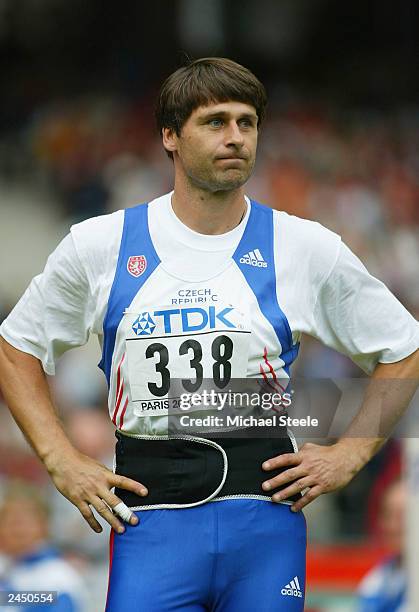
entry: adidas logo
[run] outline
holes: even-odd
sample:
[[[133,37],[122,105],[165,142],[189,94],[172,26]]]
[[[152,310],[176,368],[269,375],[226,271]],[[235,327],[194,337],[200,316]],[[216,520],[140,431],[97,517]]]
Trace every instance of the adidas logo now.
[[[291,582],[281,589],[281,594],[283,595],[297,597],[302,598],[302,594],[298,578],[296,575],[293,580]]]
[[[256,267],[265,268],[269,265],[265,261],[259,249],[254,249],[240,258],[240,263],[247,264]]]

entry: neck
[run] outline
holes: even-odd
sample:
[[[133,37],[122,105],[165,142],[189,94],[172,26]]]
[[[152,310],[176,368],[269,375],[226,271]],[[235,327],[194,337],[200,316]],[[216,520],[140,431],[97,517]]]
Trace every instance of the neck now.
[[[199,233],[210,235],[223,234],[233,229],[241,222],[246,210],[246,204],[243,187],[228,191],[221,191],[212,193],[175,179],[175,186],[172,198],[172,207],[179,220],[191,229]]]

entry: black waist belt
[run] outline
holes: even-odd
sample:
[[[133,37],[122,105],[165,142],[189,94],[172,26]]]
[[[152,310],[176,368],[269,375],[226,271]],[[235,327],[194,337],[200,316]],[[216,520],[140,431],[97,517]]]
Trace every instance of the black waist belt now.
[[[262,488],[262,483],[282,472],[283,469],[264,471],[261,466],[264,461],[280,454],[295,452],[289,437],[272,439],[244,437],[236,438],[197,438],[185,437],[164,439],[146,438],[136,438],[117,431],[116,460],[116,473],[133,479],[145,485],[149,492],[147,496],[141,497],[129,491],[116,488],[115,494],[129,507],[157,505],[187,505],[196,504],[226,496],[247,495],[270,497]],[[299,495],[288,499],[292,501],[298,499]]]

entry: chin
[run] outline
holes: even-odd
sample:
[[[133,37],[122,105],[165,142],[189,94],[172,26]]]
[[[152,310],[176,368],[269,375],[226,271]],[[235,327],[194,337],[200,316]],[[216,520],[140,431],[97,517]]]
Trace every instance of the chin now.
[[[238,182],[219,183],[210,187],[209,186],[209,191],[214,192],[212,193],[227,191],[232,191],[238,189],[243,186],[243,184],[247,181],[239,181],[241,182],[236,181]]]
[[[235,169],[231,169],[226,172],[204,177],[192,177],[190,174],[190,178],[195,185],[212,193],[224,191],[230,191],[242,187],[248,180],[250,176],[250,173]]]
[[[225,191],[230,190],[237,189],[241,187],[249,180],[249,176],[246,172],[245,176],[241,171],[240,173],[236,171],[234,174],[230,171],[231,172],[230,176],[216,177],[219,179],[214,181],[213,185],[214,187],[214,191],[219,191],[223,190]]]

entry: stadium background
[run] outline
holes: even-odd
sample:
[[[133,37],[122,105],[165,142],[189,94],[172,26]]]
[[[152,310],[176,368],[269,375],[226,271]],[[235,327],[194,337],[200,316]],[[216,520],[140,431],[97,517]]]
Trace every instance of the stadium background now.
[[[155,133],[152,114],[154,96],[163,78],[190,56],[225,55],[251,68],[267,86],[269,97],[268,119],[262,129],[256,171],[246,191],[253,197],[290,213],[317,220],[339,233],[375,276],[383,279],[415,316],[419,317],[419,106],[418,102],[419,22],[414,19],[415,0],[392,3],[373,0],[344,3],[332,0],[160,0],[127,4],[74,0],[0,0],[0,320],[7,314],[34,275],[42,270],[46,257],[74,222],[149,199],[171,188],[171,166]],[[377,500],[387,484],[401,469],[400,442],[394,439],[344,491],[321,498],[306,510],[309,526],[308,609],[333,612],[355,611],[354,592],[361,575],[383,554],[376,536]],[[39,485],[51,505],[51,539],[81,572],[91,592],[91,612],[102,609],[106,587],[107,537],[90,534],[75,509],[53,492],[42,469],[0,403],[0,490],[16,477]],[[68,353],[62,360],[52,388],[72,439],[82,450],[111,464],[114,434],[106,416],[104,383],[95,367],[98,351],[94,342],[86,348]],[[310,377],[345,377],[363,375],[350,361],[306,338],[295,374]]]

